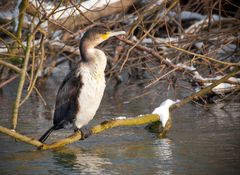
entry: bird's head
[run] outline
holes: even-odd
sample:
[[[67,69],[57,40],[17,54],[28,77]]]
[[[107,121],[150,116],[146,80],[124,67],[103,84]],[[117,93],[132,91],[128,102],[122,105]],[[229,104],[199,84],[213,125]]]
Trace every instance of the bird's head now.
[[[123,35],[127,33],[124,31],[115,31],[117,32],[111,31],[105,27],[101,26],[96,26],[86,31],[82,38],[83,43],[84,42],[87,42],[88,47],[91,48],[89,47],[93,48],[111,37],[121,35]]]

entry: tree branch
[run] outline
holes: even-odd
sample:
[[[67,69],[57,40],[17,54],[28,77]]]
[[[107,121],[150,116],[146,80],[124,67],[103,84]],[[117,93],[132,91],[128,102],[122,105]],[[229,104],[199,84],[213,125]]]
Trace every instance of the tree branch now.
[[[37,140],[33,138],[31,138],[27,136],[21,134],[17,132],[15,132],[15,131],[2,126],[0,126],[0,132],[14,138],[19,140],[28,144],[30,144],[34,146],[38,147],[42,146],[42,143]]]
[[[109,121],[106,121],[102,123],[91,128],[91,133],[93,134],[97,134],[109,129],[116,127],[123,126],[131,126],[142,125],[151,123],[159,121],[159,116],[156,114],[145,114],[147,115],[138,116],[133,118],[119,119],[113,119]],[[44,150],[57,148],[77,141],[81,139],[81,135],[80,131],[78,131],[66,138],[62,139],[50,144],[46,144],[39,142],[39,141],[21,134],[7,128],[0,126],[0,132],[8,135],[19,140],[37,147],[39,149]],[[213,88],[227,80],[231,77],[235,75],[240,71],[240,67],[236,67],[236,69],[232,72],[220,79],[216,81],[211,85],[190,96],[171,106],[170,109],[171,110],[178,108],[179,108],[185,104],[188,103],[194,99],[207,94],[210,93]],[[164,136],[170,128],[171,124],[168,123],[161,133],[160,132],[160,137]],[[171,119],[167,122],[171,122]]]

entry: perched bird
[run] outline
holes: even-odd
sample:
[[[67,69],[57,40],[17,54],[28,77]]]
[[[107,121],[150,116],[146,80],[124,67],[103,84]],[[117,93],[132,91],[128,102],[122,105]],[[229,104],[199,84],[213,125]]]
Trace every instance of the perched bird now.
[[[62,83],[58,91],[56,99],[55,110],[54,114],[53,125],[46,133],[42,135],[39,141],[44,142],[48,137],[52,131],[61,129],[66,128],[68,124],[72,124],[76,131],[80,129],[84,126],[87,125],[90,120],[92,120],[99,106],[104,93],[105,85],[105,76],[104,72],[107,62],[106,56],[103,51],[96,48],[95,47],[104,41],[113,36],[125,34],[125,31],[112,32],[102,26],[96,26],[86,31],[81,40],[79,48],[80,49],[81,59],[77,66],[71,71],[67,74]]]

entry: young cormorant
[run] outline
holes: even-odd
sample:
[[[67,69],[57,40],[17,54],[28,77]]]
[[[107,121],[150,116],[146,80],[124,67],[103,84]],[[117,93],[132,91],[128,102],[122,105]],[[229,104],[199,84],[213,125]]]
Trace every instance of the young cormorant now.
[[[67,74],[59,88],[56,99],[55,110],[54,114],[53,125],[46,133],[42,135],[39,141],[44,142],[48,137],[52,131],[64,128],[69,124],[73,124],[75,130],[81,128],[87,124],[94,116],[99,106],[104,92],[105,86],[105,76],[104,71],[106,66],[107,60],[106,56],[103,51],[95,48],[98,45],[109,38],[113,36],[121,35],[126,33],[124,31],[112,32],[101,26],[96,26],[86,31],[81,40],[79,48],[81,56],[81,60],[75,69],[74,69]]]

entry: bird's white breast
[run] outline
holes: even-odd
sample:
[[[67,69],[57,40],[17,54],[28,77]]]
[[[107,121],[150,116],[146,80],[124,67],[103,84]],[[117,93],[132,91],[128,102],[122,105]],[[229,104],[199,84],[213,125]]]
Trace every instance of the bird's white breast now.
[[[82,86],[80,94],[78,98],[79,107],[79,111],[76,116],[75,123],[75,125],[78,129],[87,124],[91,120],[92,120],[96,112],[99,107],[101,100],[102,99],[105,87],[105,79],[104,70],[106,66],[106,60],[102,60],[104,61],[101,63],[100,62],[89,65],[90,64],[82,65],[80,73],[82,78],[83,86]]]

